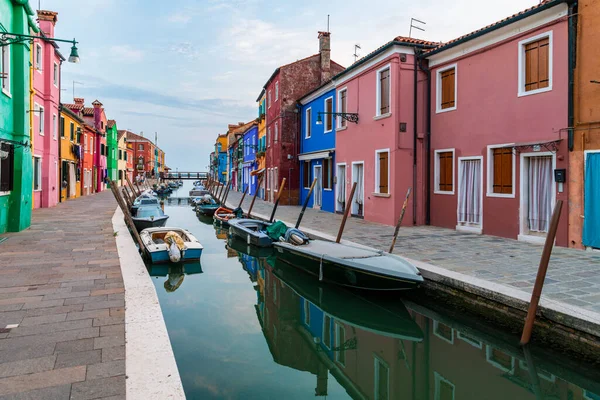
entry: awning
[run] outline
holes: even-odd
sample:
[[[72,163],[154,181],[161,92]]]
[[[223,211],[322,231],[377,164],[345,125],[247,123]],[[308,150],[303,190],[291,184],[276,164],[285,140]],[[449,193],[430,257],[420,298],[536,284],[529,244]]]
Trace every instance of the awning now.
[[[250,174],[252,176],[258,175],[264,172],[265,169],[263,167],[262,169],[256,170],[251,171]]]
[[[329,158],[331,155],[335,150],[333,149],[327,149],[329,150],[325,150],[316,152],[304,153],[299,155],[299,159],[300,161],[317,159],[324,158]]]
[[[508,144],[504,147],[508,147],[512,148],[514,153],[517,154],[528,151],[532,152],[545,151],[549,151],[555,154],[558,150],[558,146],[562,139],[555,139],[551,140],[543,140]]]

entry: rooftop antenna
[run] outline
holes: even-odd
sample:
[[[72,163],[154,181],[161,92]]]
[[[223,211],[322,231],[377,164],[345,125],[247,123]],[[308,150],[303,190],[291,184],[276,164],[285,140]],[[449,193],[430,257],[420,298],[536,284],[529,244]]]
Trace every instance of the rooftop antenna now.
[[[77,81],[73,81],[72,85],[73,101],[75,104],[75,86],[76,84],[83,85],[85,84],[82,82]]]
[[[327,31],[329,34],[330,26],[330,16],[328,13],[327,18]]]
[[[355,44],[354,46],[355,48],[353,56],[354,56],[354,62],[356,62],[359,56],[357,50],[360,50],[361,48],[359,44]]]
[[[41,10],[41,0],[38,0],[38,11]]]
[[[411,20],[409,32],[409,38],[411,38],[412,32],[412,28],[417,29],[421,31],[425,31],[426,30],[418,26],[414,25],[414,21],[415,22],[422,24],[426,24],[426,23],[417,19],[413,18],[411,18]]]

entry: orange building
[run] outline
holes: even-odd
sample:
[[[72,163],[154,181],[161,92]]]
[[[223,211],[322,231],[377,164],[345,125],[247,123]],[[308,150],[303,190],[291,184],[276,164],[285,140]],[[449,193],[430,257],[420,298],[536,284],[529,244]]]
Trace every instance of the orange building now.
[[[600,40],[600,0],[579,0],[577,19],[572,22],[577,32],[576,59],[573,100],[574,112],[571,127],[573,125],[570,157],[569,196],[569,246],[579,248],[600,248],[600,71],[598,67],[600,56],[600,48],[597,44]]]

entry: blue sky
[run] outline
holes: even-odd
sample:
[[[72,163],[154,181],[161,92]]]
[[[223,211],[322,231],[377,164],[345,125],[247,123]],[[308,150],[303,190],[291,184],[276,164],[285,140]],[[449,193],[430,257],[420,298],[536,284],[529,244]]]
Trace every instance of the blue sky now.
[[[327,14],[331,14],[332,59],[347,67],[353,62],[354,44],[361,44],[360,54],[366,54],[398,35],[408,35],[411,17],[426,21],[425,32],[416,31],[413,36],[434,41],[448,41],[538,3],[538,0],[508,0],[494,2],[471,0],[422,0],[418,2],[403,0],[368,2],[356,0],[309,1],[215,0],[41,0],[41,8],[59,12],[55,37],[70,39],[74,37],[79,41],[80,64],[63,64],[62,102],[71,102],[73,81],[82,82],[75,86],[75,97],[84,97],[88,105],[96,98],[104,104],[108,117],[116,120],[119,129],[128,129],[152,137],[158,132],[158,145],[167,153],[167,166],[181,170],[205,170],[216,135],[225,132],[228,124],[251,120],[257,114],[255,101],[263,85],[276,67],[318,52],[317,30],[326,30]],[[62,45],[62,53],[68,55],[68,46]],[[30,0],[33,7],[38,8],[38,0]]]

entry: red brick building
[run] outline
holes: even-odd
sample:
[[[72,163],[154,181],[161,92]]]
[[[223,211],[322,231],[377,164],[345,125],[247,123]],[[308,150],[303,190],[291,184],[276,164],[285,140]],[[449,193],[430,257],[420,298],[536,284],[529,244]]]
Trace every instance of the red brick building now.
[[[280,67],[275,70],[264,86],[266,94],[266,156],[265,199],[273,203],[283,177],[287,180],[286,187],[281,195],[281,204],[299,204],[299,164],[297,156],[299,149],[299,127],[300,121],[297,109],[296,100],[328,80],[333,76],[344,70],[344,67],[330,60],[330,32],[319,32],[319,53]]]
[[[126,131],[127,142],[132,145],[132,158],[134,167],[134,177],[142,176],[147,177],[153,176],[155,159],[154,143],[142,136],[129,131]],[[119,130],[119,133],[124,132]]]

